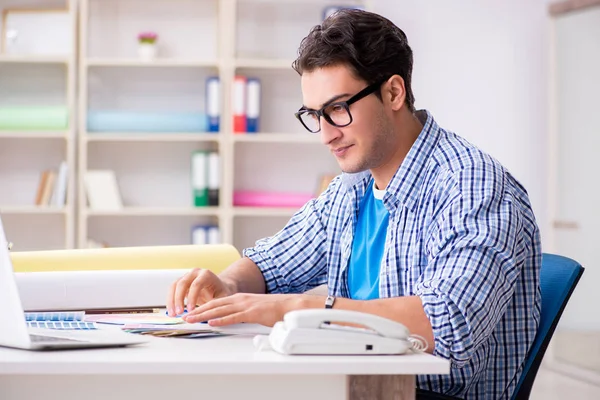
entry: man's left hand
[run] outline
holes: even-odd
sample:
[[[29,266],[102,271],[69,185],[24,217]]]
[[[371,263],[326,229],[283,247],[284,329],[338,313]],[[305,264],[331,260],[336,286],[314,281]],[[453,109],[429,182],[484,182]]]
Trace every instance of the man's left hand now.
[[[290,311],[303,308],[302,303],[303,294],[258,294],[238,293],[230,296],[214,299],[198,307],[183,317],[186,322],[193,323],[207,321],[212,326],[221,326],[240,323],[252,323],[261,324],[267,326],[272,326],[277,322],[283,320],[284,315]]]

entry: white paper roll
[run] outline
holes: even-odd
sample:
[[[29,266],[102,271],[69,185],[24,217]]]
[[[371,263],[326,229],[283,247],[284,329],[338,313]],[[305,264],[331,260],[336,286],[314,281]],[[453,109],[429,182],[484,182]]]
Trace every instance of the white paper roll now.
[[[164,307],[169,287],[172,283],[190,270],[183,269],[170,269],[164,270],[72,271],[42,272],[27,272],[15,273],[16,280],[24,310],[38,310],[42,311],[59,310],[81,310],[115,308],[131,308]]]

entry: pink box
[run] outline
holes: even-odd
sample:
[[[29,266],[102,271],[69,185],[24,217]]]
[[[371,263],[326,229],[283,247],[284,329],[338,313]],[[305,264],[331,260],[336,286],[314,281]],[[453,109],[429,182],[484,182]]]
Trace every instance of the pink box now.
[[[273,192],[251,191],[235,191],[233,197],[233,202],[234,206],[265,207],[301,207],[307,202],[315,197],[313,193],[297,193]]]

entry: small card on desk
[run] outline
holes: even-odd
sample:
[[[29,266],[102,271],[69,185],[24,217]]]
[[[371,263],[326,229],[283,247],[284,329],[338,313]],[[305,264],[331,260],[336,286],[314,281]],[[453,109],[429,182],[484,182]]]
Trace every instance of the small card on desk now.
[[[227,334],[222,332],[216,331],[205,324],[186,324],[173,327],[167,327],[163,325],[147,324],[132,324],[123,326],[121,329],[127,332],[132,333],[162,337],[196,338],[203,338],[221,336],[226,336]]]

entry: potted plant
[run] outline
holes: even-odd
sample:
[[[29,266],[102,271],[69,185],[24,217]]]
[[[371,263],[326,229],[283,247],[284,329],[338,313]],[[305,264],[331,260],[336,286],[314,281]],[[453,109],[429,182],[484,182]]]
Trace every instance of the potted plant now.
[[[138,35],[138,44],[139,42],[138,50],[138,54],[142,60],[149,61],[155,58],[157,53],[156,42],[158,38],[157,34],[153,32],[143,32]]]

